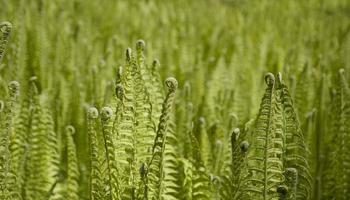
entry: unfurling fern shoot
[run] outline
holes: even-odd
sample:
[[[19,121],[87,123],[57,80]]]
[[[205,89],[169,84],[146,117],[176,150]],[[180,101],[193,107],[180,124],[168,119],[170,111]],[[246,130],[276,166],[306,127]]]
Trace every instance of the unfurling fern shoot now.
[[[115,151],[115,149],[112,137],[112,132],[113,126],[112,128],[113,122],[112,124],[111,118],[113,115],[113,110],[109,107],[103,107],[101,111],[102,130],[103,134],[105,151],[105,156],[107,160],[107,170],[109,180],[108,181],[110,191],[110,198],[111,200],[115,200],[120,199],[119,194],[119,186],[117,176],[118,176],[118,172],[116,164]]]
[[[76,147],[73,138],[74,133],[75,135],[75,130],[73,126],[67,126],[66,129],[67,149],[67,189],[66,198],[70,200],[78,200],[79,198],[78,194],[79,186],[78,184],[79,178],[78,162],[76,152]]]
[[[2,34],[2,36],[0,38],[0,64],[1,62],[3,57],[6,50],[6,45],[7,47],[8,40],[10,36],[12,28],[12,24],[9,22],[3,22],[1,23],[0,24],[0,31]]]
[[[162,113],[160,117],[158,128],[152,151],[152,157],[149,166],[148,178],[149,180],[149,199],[160,199],[162,190],[163,190],[162,186],[163,176],[163,162],[165,145],[167,129],[169,122],[170,115],[172,111],[172,108],[178,84],[177,80],[171,77],[166,79],[165,83],[168,88],[168,92],[162,108]]]

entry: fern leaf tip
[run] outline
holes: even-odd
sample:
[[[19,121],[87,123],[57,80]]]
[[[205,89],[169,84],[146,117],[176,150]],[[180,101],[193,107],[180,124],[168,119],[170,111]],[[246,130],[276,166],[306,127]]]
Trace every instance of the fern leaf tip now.
[[[277,188],[277,193],[278,193],[283,196],[287,195],[288,191],[288,190],[287,186],[283,185],[279,186]]]
[[[122,84],[117,84],[115,89],[116,95],[116,96],[118,99],[122,99],[124,92],[124,88]]]
[[[7,32],[5,31],[12,28],[12,23],[11,23],[7,21],[3,22],[0,23],[0,28],[1,32]]]
[[[109,107],[103,107],[101,111],[101,118],[103,121],[107,121],[108,120],[112,117],[113,113],[113,110]]]
[[[88,110],[88,117],[92,119],[94,119],[98,118],[99,113],[98,112],[97,108],[93,107],[90,107]]]
[[[269,72],[269,74],[268,72],[265,76],[265,81],[268,86],[274,85],[275,83],[275,78],[273,74]]]
[[[247,152],[249,148],[249,142],[247,141],[242,141],[240,144],[240,148],[242,152]]]
[[[132,53],[132,52],[131,48],[127,48],[126,53],[126,58],[128,62],[131,61]]]
[[[139,39],[136,44],[136,46],[137,50],[142,51],[144,50],[145,46],[145,41],[141,39]]]
[[[18,95],[20,87],[20,86],[19,82],[15,81],[11,81],[8,86],[9,90],[10,90],[11,94]]]
[[[167,78],[165,82],[170,91],[175,91],[178,87],[178,82],[175,78],[171,77],[170,77],[168,78]]]
[[[68,125],[66,128],[66,131],[72,135],[76,134],[75,133],[75,129],[72,125]]]

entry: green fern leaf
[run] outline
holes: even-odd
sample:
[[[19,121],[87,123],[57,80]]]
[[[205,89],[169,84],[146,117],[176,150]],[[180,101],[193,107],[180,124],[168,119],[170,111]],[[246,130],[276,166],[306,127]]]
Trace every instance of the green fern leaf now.
[[[279,195],[277,189],[284,180],[283,175],[283,164],[282,159],[283,151],[283,132],[281,129],[281,109],[278,105],[276,97],[274,93],[275,87],[275,77],[269,73],[265,77],[267,87],[261,103],[260,110],[256,122],[256,127],[253,134],[256,139],[252,142],[251,148],[248,152],[248,166],[249,174],[242,184],[242,195],[237,198],[250,199],[278,199]]]
[[[162,197],[161,195],[164,188],[163,184],[164,176],[164,159],[166,139],[168,131],[169,120],[175,96],[176,90],[178,86],[176,79],[172,78],[168,78],[165,82],[169,90],[165,100],[164,101],[162,110],[162,114],[160,118],[156,136],[154,142],[153,148],[152,150],[153,154],[148,166],[149,166],[149,171],[147,175],[149,180],[149,188],[148,199],[161,199]]]
[[[4,22],[0,23],[0,31],[2,34],[1,38],[0,39],[0,64],[2,60],[6,50],[6,46],[12,30],[12,24],[8,22]]]
[[[73,135],[75,131],[74,127],[70,126],[69,125],[66,129],[67,150],[67,179],[66,198],[70,200],[78,200],[79,198],[78,194],[79,184],[79,176],[78,163],[75,144],[73,139]]]

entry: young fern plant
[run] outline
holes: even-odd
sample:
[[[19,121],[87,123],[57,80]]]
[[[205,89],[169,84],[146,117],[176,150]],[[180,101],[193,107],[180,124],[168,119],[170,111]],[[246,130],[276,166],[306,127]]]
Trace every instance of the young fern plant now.
[[[79,178],[78,162],[77,160],[76,149],[75,144],[73,138],[74,133],[75,135],[75,130],[73,126],[67,126],[66,129],[67,152],[67,175],[66,186],[65,190],[66,194],[64,198],[71,200],[78,200],[79,198],[78,194],[79,186],[79,182],[78,184]]]
[[[167,134],[169,122],[170,115],[178,84],[175,78],[169,78],[166,80],[166,84],[169,90],[165,100],[163,104],[162,113],[160,117],[157,133],[152,150],[152,157],[148,165],[149,167],[147,175],[149,182],[149,194],[148,198],[153,199],[162,199],[162,193],[165,187],[168,187],[164,183],[164,163],[163,163],[165,148]]]
[[[9,22],[1,22],[0,25],[0,31],[2,34],[0,38],[0,64],[2,60],[5,53],[7,44],[12,30],[12,24]]]
[[[140,41],[137,44],[136,57],[132,52],[130,48],[126,50],[126,64],[118,70],[115,88],[115,98],[112,104],[114,108],[104,107],[98,112],[97,108],[92,107],[88,110],[87,127],[89,137],[90,149],[90,195],[91,199],[108,199],[112,200],[127,199],[177,199],[177,192],[180,188],[180,181],[174,181],[178,175],[177,170],[178,165],[174,165],[177,161],[176,151],[174,147],[176,144],[176,138],[173,132],[171,114],[172,116],[172,108],[178,83],[174,78],[169,78],[165,81],[168,91],[160,112],[152,109],[157,106],[155,102],[157,98],[151,101],[149,90],[159,90],[154,88],[152,75],[148,73],[143,54],[144,43]],[[154,123],[159,120],[158,128],[156,128]],[[156,116],[160,116],[157,121],[152,118]],[[97,121],[100,112],[100,123]]]
[[[324,170],[322,187],[324,191],[323,198],[329,198],[334,197],[337,199],[349,199],[350,197],[349,191],[350,179],[350,161],[349,157],[350,131],[350,89],[346,78],[344,69],[340,69],[337,74],[335,74],[330,110],[330,127],[328,131],[331,135],[330,140],[325,144],[329,154],[327,161],[324,166]]]
[[[248,199],[260,199],[264,200],[269,199],[278,199],[279,195],[277,189],[283,182],[284,179],[283,174],[283,160],[282,160],[284,144],[284,138],[281,122],[281,109],[280,109],[276,98],[275,89],[275,79],[273,74],[269,73],[265,76],[265,80],[267,87],[261,103],[260,110],[256,122],[256,127],[253,133],[256,139],[251,142],[251,147],[248,153],[248,169],[249,173],[243,182],[242,192],[239,198]]]
[[[0,197],[3,199],[20,199],[20,193],[18,185],[18,181],[16,176],[16,172],[11,166],[11,140],[13,136],[14,132],[13,133],[14,127],[14,117],[17,113],[17,100],[19,93],[19,84],[17,81],[13,81],[8,84],[9,95],[6,101],[2,105],[2,118],[0,122],[0,128],[1,126],[0,135],[0,189]]]
[[[99,111],[94,107],[90,107],[87,113],[87,128],[89,140],[90,158],[90,165],[89,186],[90,198],[91,200],[98,199],[104,199],[108,196],[109,192],[105,191],[104,182],[105,171],[104,168],[104,155],[101,151],[99,147],[99,142],[97,132],[98,134],[98,123]]]
[[[247,151],[246,166],[247,171],[243,173],[244,179],[241,181],[239,191],[235,190],[235,197],[239,199],[291,199],[311,199],[312,181],[311,182],[310,168],[308,164],[308,150],[305,143],[288,89],[283,82],[280,73],[277,77],[277,82],[273,74],[268,73],[265,77],[267,88],[263,97],[258,116],[255,123],[255,127],[252,132],[248,132],[246,136],[247,140],[242,142],[242,148],[249,145],[249,150]]]

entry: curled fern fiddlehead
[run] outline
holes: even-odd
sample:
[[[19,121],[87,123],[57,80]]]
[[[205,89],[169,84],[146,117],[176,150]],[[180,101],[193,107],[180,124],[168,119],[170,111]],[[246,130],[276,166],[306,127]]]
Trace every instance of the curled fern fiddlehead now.
[[[247,152],[249,147],[249,145],[248,141],[242,141],[240,144],[240,148],[242,152]]]
[[[297,195],[298,177],[298,171],[294,168],[286,168],[284,174],[286,181],[286,185],[288,188],[288,194],[283,196],[286,198],[284,199],[295,200],[297,199]]]

